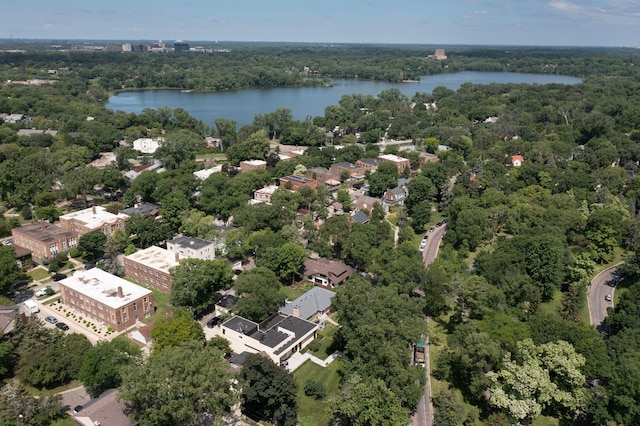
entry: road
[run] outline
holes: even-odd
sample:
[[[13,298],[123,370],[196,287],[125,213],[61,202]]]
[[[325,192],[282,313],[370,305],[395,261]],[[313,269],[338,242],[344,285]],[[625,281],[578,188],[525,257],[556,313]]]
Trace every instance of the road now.
[[[425,350],[425,373],[426,379],[425,383],[424,394],[417,407],[416,411],[411,419],[411,426],[433,426],[433,408],[431,394],[430,371],[430,357],[428,335]],[[427,243],[423,252],[423,258],[425,267],[429,265],[436,259],[441,241],[446,231],[446,224],[439,227],[435,227],[432,232],[427,233],[428,237]],[[430,318],[426,318],[428,324]]]
[[[614,274],[619,264],[611,267],[598,274],[592,279],[588,294],[588,304],[590,320],[590,324],[596,327],[597,331],[606,332],[606,325],[603,323],[607,315],[607,308],[613,307],[613,301],[605,301],[605,295],[610,294],[613,296],[615,288],[609,286],[608,283],[614,279]]]

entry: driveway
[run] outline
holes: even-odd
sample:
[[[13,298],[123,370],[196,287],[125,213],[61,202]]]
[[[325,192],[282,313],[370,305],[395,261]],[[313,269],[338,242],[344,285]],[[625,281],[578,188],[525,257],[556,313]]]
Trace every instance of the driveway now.
[[[604,321],[607,315],[607,308],[613,307],[613,301],[605,301],[606,294],[614,294],[615,288],[608,285],[614,278],[614,274],[620,264],[608,268],[595,276],[591,282],[588,293],[588,304],[590,320],[590,324],[596,327],[597,331],[606,332],[606,325]]]

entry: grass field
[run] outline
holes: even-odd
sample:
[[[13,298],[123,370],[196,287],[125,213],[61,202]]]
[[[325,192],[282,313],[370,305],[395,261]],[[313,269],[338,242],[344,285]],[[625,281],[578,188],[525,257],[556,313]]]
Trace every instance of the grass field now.
[[[46,269],[39,267],[28,272],[27,275],[31,277],[35,281],[41,280],[50,276],[51,275]]]
[[[317,349],[313,350],[313,351],[308,348],[313,347],[314,344],[308,346],[306,349],[318,358],[324,360],[334,351],[330,349],[333,343],[333,338],[338,329],[338,327],[331,324],[327,324],[325,328],[318,332],[318,335],[314,342],[319,342]]]
[[[327,401],[330,396],[337,394],[342,376],[343,361],[340,357],[325,368],[311,362],[307,361],[294,372],[294,378],[298,386],[297,403],[298,401],[298,418],[300,426],[327,426],[331,418],[330,414],[326,411],[328,406]],[[309,397],[304,394],[304,388],[305,384],[308,380],[312,380],[322,383],[326,390],[327,397],[323,400],[319,400]]]
[[[75,422],[71,416],[67,415],[67,416],[52,423],[51,422],[51,426],[74,426]]]
[[[291,285],[292,286],[282,286],[280,292],[286,299],[290,301],[294,300],[311,289],[314,285],[308,282],[303,282],[303,283]]]

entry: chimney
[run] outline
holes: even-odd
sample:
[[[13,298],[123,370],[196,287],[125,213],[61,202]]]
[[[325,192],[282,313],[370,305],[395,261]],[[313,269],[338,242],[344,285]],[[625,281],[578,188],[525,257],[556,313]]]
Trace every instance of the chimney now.
[[[124,297],[123,290],[121,286],[118,286],[117,288],[118,296],[119,298],[123,298]]]
[[[175,255],[175,261],[178,262],[179,262],[180,258],[180,256],[178,252],[176,252]]]
[[[193,240],[190,240],[190,245],[193,245],[191,246],[195,245],[195,240],[191,239]]]
[[[292,312],[292,315],[295,317],[300,317],[300,312],[298,308],[294,308]]]
[[[40,225],[40,229],[43,230],[45,229],[45,224],[43,220],[41,218],[39,221]]]
[[[93,214],[96,214],[97,213],[96,208],[96,206],[93,206],[92,209]]]

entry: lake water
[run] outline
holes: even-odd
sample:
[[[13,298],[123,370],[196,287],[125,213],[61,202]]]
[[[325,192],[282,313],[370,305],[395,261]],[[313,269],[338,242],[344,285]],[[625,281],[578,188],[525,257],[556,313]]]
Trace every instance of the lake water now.
[[[199,93],[174,90],[150,90],[119,93],[111,97],[106,105],[107,108],[140,114],[145,107],[155,109],[160,107],[183,108],[192,116],[212,126],[216,118],[223,118],[236,121],[238,127],[252,123],[255,114],[266,114],[282,107],[290,108],[296,120],[302,120],[306,117],[323,116],[326,106],[337,105],[343,95],[360,94],[377,96],[380,92],[395,87],[410,99],[416,92],[431,93],[435,87],[442,86],[455,90],[467,82],[475,84],[506,83],[546,84],[554,83],[565,84],[579,84],[582,80],[576,77],[557,75],[496,72],[460,72],[456,73],[422,76],[420,82],[410,83],[394,83],[343,79],[333,80],[333,87],[307,87],[260,89],[247,89],[232,91]]]

